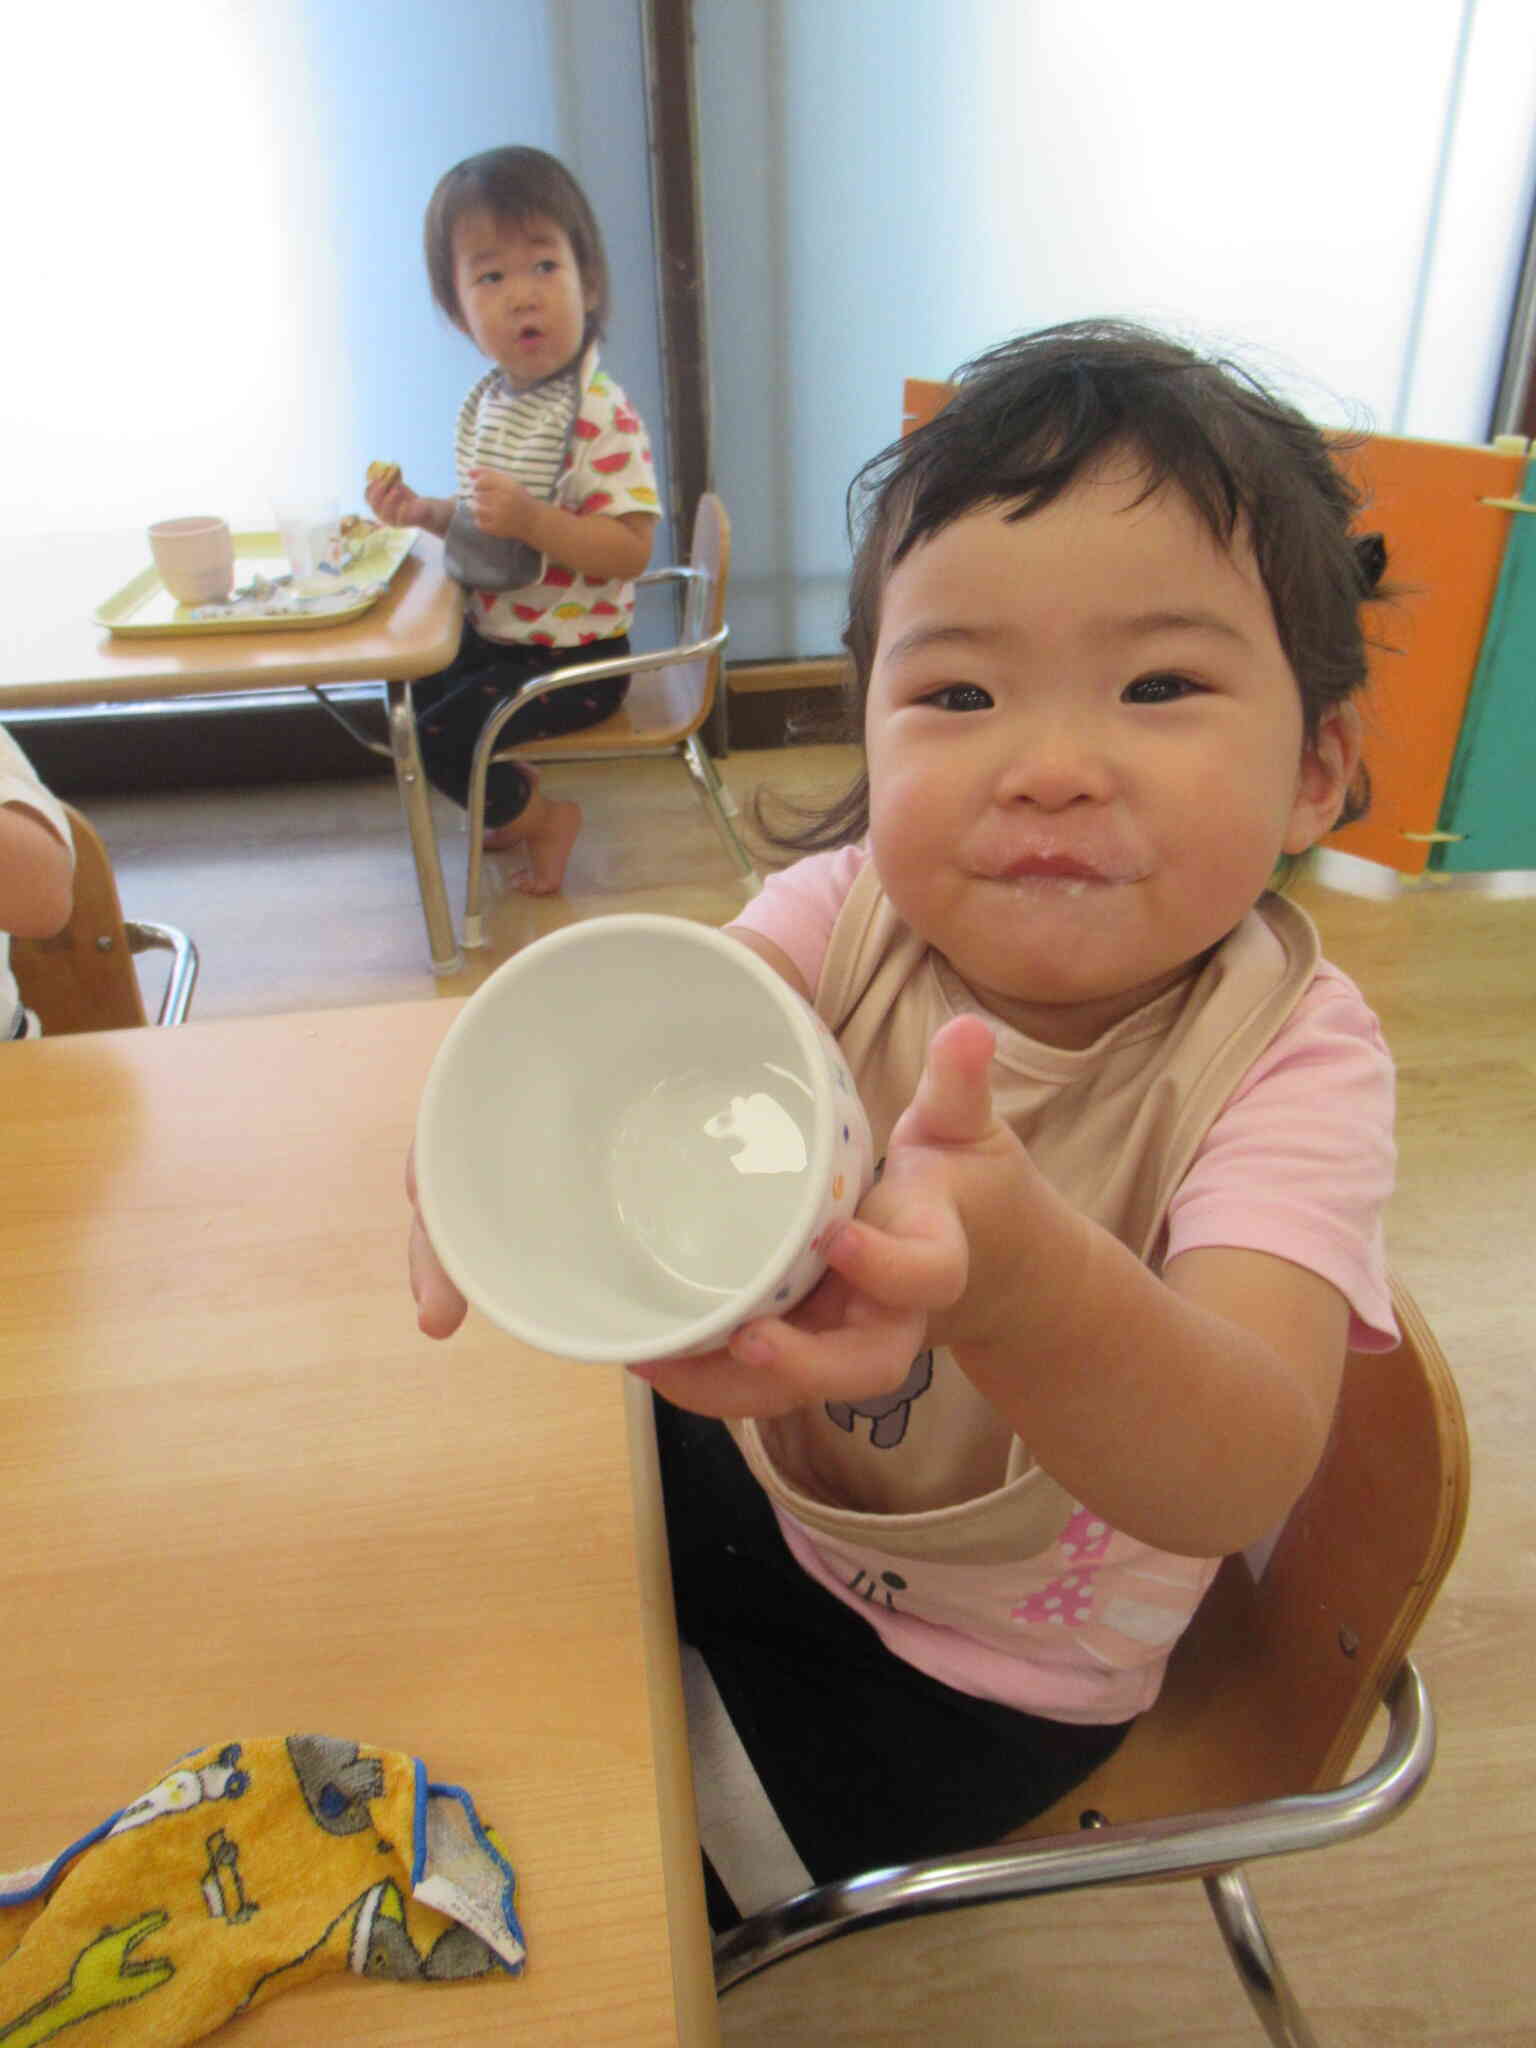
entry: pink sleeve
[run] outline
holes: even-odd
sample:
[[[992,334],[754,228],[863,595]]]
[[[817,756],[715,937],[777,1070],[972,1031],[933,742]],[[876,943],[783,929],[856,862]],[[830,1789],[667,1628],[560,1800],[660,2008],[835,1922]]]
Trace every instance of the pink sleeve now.
[[[832,930],[842,904],[869,855],[863,846],[849,846],[807,856],[766,880],[762,890],[728,928],[748,929],[778,946],[797,967],[813,996]]]
[[[1197,1246],[1237,1246],[1283,1257],[1328,1279],[1351,1304],[1351,1348],[1388,1350],[1398,1341],[1387,1280],[1382,1215],[1393,1185],[1395,1076],[1377,1021],[1348,977],[1325,963],[1291,1018],[1246,1078],[1208,1134],[1170,1207],[1164,1263]]]

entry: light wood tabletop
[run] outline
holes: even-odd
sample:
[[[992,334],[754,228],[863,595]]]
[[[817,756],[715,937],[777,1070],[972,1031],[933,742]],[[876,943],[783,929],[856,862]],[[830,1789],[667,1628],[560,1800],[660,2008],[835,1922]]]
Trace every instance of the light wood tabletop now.
[[[15,709],[121,706],[199,696],[259,693],[371,681],[384,685],[389,740],[365,742],[391,758],[405,814],[433,971],[445,975],[461,966],[410,699],[409,682],[442,668],[458,652],[464,593],[445,573],[441,542],[421,532],[384,595],[361,616],[335,626],[117,636],[95,621],[93,613],[149,564],[143,533],[107,532],[0,538],[0,723]]]
[[[431,1777],[465,1787],[516,1867],[530,1961],[523,1976],[439,1988],[336,1977],[281,1995],[219,2033],[233,2043],[711,2043],[718,2039],[647,1393],[620,1371],[549,1360],[475,1320],[442,1346],[417,1334],[405,1275],[403,1158],[427,1065],[458,1004],[434,1002],[37,1040],[0,1051],[8,1175],[0,1268],[0,1870],[47,1860],[144,1790],[192,1748],[231,1740],[317,1731],[419,1756]]]

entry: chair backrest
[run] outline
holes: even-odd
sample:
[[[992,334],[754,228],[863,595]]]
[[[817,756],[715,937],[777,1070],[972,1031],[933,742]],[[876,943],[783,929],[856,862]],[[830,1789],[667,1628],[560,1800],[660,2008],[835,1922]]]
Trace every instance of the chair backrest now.
[[[65,805],[75,844],[74,904],[69,921],[61,932],[46,940],[13,940],[10,957],[23,1002],[36,1012],[46,1035],[145,1025],[148,1020],[111,863],[104,844],[87,819],[71,806]]]
[[[680,644],[692,644],[714,633],[724,621],[731,552],[731,532],[728,514],[721,498],[711,491],[702,494],[696,507],[687,566],[694,572],[685,588]],[[723,669],[723,653],[718,650],[702,662],[675,665],[659,672],[669,699],[696,730],[710,714]]]
[[[1331,1437],[1319,1467],[1257,1578],[1243,1558],[1229,1558],[1172,1657],[1162,1693],[1105,1767],[1019,1834],[1040,1835],[1070,1830],[1086,1807],[1121,1822],[1222,1807],[1330,1787],[1341,1780],[1457,1552],[1467,1509],[1470,1458],[1461,1404],[1441,1350],[1406,1288],[1393,1282],[1401,1342],[1390,1353],[1350,1354]]]

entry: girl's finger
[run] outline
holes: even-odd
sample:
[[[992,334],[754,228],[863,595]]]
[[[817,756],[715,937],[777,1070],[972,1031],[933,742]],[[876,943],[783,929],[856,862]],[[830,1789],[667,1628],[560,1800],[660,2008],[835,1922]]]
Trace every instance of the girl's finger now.
[[[968,1014],[950,1020],[933,1037],[914,1099],[897,1123],[892,1142],[943,1145],[974,1143],[988,1136],[994,1125],[990,1084],[990,1066],[996,1044],[991,1029],[981,1018]]]
[[[419,1215],[413,1214],[408,1250],[408,1266],[412,1291],[418,1309],[418,1325],[424,1334],[437,1338],[447,1338],[461,1325],[467,1312],[467,1303],[437,1259]]]
[[[827,1246],[827,1262],[858,1292],[890,1309],[951,1309],[964,1292],[970,1258],[964,1231],[951,1202],[925,1202],[904,1213],[886,1230],[863,1223],[848,1223]]]
[[[629,1372],[651,1385],[660,1396],[692,1412],[715,1418],[743,1418],[770,1419],[804,1404],[804,1397],[795,1387],[783,1385],[772,1373],[758,1373],[724,1352],[698,1359],[665,1361],[628,1367]]]
[[[830,1397],[849,1402],[890,1391],[901,1382],[924,1343],[927,1320],[925,1311],[879,1307],[855,1298],[847,1318],[839,1328],[819,1332],[806,1330],[785,1319],[764,1319],[746,1326],[731,1339],[731,1351],[753,1375],[769,1375],[783,1390],[796,1392],[795,1406]]]

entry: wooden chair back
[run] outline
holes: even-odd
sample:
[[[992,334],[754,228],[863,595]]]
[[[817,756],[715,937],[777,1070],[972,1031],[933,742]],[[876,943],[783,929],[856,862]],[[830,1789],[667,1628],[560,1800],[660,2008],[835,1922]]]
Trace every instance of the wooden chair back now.
[[[706,658],[672,665],[634,676],[624,703],[608,720],[568,735],[517,744],[514,754],[519,761],[539,762],[571,757],[673,752],[704,725],[713,707],[723,666],[720,650]],[[691,644],[716,632],[725,618],[731,549],[730,519],[721,498],[708,491],[700,497],[694,523],[687,567],[699,573],[687,582],[678,644]]]
[[[65,806],[75,845],[74,907],[63,931],[47,939],[14,940],[10,955],[23,1002],[37,1014],[46,1036],[143,1025],[148,1021],[110,857],[96,830],[76,809]]]
[[[1331,1437],[1319,1467],[1257,1578],[1243,1558],[1229,1558],[1172,1657],[1163,1691],[1109,1761],[1064,1799],[1019,1831],[1016,1839],[1071,1832],[1089,1810],[1115,1823],[1186,1814],[1327,1788],[1339,1784],[1457,1551],[1467,1511],[1469,1447],[1459,1398],[1439,1345],[1406,1289],[1394,1281],[1393,1298],[1402,1340],[1391,1352],[1350,1355]]]

